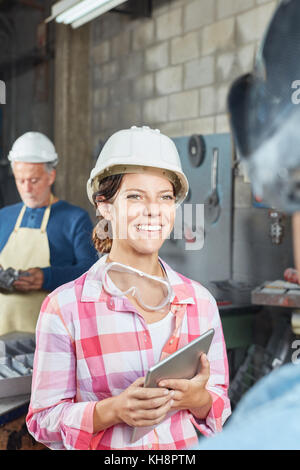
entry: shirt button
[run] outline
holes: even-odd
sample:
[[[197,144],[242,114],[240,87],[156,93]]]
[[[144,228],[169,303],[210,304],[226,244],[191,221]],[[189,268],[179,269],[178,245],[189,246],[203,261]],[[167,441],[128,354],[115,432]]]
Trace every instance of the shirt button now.
[[[152,449],[152,444],[150,443],[147,444],[148,449]]]
[[[172,345],[174,341],[174,339],[171,339],[169,342],[170,345]]]

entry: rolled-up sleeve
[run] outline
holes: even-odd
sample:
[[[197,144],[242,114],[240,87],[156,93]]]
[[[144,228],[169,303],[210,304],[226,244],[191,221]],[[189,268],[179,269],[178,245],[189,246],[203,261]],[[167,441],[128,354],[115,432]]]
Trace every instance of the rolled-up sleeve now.
[[[26,421],[29,432],[35,439],[51,449],[60,450],[58,449],[81,450],[88,449],[93,437],[93,417],[95,401],[85,402],[76,402],[76,365],[75,344],[67,323],[61,315],[56,295],[52,297],[48,296],[43,303],[36,330],[36,350],[34,360],[34,364],[31,399]]]
[[[192,420],[194,424],[201,433],[206,436],[210,436],[222,430],[223,425],[231,413],[230,401],[228,397],[229,375],[228,362],[226,348],[221,321],[216,301],[211,297],[206,314],[208,329],[214,328],[215,332],[214,337],[208,355],[208,359],[210,363],[210,377],[206,387],[212,398],[212,406],[206,418],[207,419],[198,419],[193,416]]]

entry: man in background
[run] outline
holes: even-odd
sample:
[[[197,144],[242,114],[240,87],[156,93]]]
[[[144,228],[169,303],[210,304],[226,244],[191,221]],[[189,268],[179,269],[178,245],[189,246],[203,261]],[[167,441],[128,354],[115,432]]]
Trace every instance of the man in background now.
[[[11,163],[16,185],[22,202],[0,209],[0,265],[5,270],[10,267],[20,271],[20,276],[13,284],[13,292],[0,290],[0,336],[14,331],[30,332],[34,333],[37,320],[42,302],[48,293],[57,287],[74,279],[86,271],[98,258],[91,242],[92,223],[86,211],[54,196],[51,189],[56,177],[56,167],[58,160],[54,145],[46,136],[38,132],[27,132],[16,140],[8,156]]]

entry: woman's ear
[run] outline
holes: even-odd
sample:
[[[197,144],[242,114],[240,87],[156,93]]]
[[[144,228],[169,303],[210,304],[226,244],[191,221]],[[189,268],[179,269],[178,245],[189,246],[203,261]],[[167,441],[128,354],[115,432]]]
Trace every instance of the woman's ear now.
[[[100,215],[105,219],[109,221],[113,220],[112,219],[111,208],[111,204],[103,201],[104,202],[100,201],[101,202],[97,202],[97,208],[99,212]]]

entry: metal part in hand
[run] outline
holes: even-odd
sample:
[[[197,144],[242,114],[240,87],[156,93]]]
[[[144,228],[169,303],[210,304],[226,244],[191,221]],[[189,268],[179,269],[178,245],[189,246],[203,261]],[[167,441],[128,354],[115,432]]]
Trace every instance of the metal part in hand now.
[[[13,283],[17,280],[20,275],[21,274],[19,270],[16,270],[10,267],[5,270],[0,266],[0,289],[6,290],[10,292],[14,290],[13,285]]]

